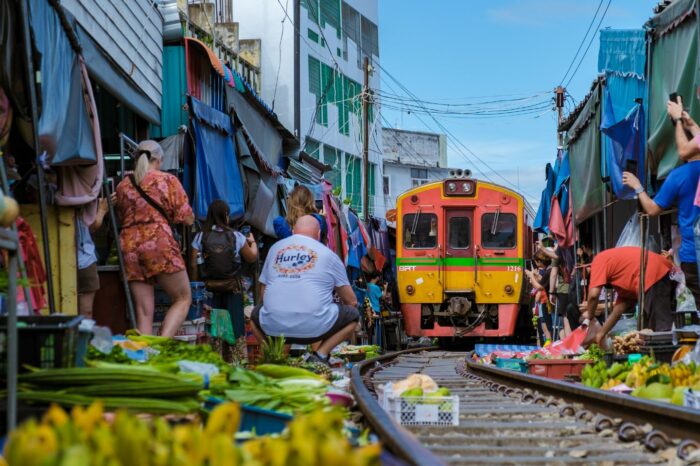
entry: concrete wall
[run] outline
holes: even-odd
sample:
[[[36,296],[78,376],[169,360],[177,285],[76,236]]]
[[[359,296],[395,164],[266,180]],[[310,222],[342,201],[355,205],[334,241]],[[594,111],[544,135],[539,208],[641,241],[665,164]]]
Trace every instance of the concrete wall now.
[[[162,88],[162,49],[163,45],[162,34],[163,19],[152,2],[141,0],[62,0],[61,5],[74,16],[81,25],[108,54],[127,76],[131,78],[139,89],[143,92],[159,107],[161,106]]]
[[[411,164],[447,167],[446,146],[446,139],[445,135],[432,133],[411,131],[389,128],[382,128],[383,136],[383,143],[384,161],[401,162]]]
[[[385,162],[383,167],[384,177],[389,179],[389,195],[383,195],[381,200],[378,201],[382,203],[381,209],[385,212],[396,207],[396,200],[398,196],[414,187],[413,182],[413,178],[411,175],[411,168],[425,169],[428,173],[428,181],[431,182],[448,178],[449,168],[425,167],[414,166],[403,164],[389,162]]]

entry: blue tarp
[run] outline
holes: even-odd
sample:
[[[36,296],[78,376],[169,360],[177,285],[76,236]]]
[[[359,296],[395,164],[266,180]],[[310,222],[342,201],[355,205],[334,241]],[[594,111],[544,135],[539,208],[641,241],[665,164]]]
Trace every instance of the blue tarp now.
[[[613,125],[623,122],[639,105],[636,100],[641,98],[641,130],[643,135],[644,129],[643,124],[647,93],[646,84],[646,33],[643,29],[623,30],[601,29],[598,66],[599,72],[605,74],[605,94],[601,127],[605,135],[602,139],[601,173],[605,177],[609,177],[613,190],[618,197],[624,199],[632,199],[629,190],[624,190],[621,185],[619,168],[624,169],[624,161],[630,156],[624,157],[621,153],[622,148],[631,144],[626,138],[635,137],[636,133],[627,133],[619,127],[613,130]],[[636,148],[643,155],[645,141],[641,138],[641,146]],[[638,168],[642,174],[644,170],[643,163],[639,163]],[[644,160],[643,156],[637,160]],[[629,126],[630,122],[623,126]]]
[[[533,228],[537,231],[547,233],[550,214],[551,202],[554,191],[556,180],[556,174],[552,165],[548,163],[546,166],[546,187],[542,192],[540,204],[534,221]]]
[[[601,127],[602,132],[606,135],[606,169],[615,195],[621,199],[634,199],[635,192],[622,184],[622,173],[626,168],[628,161],[636,161],[637,165],[636,175],[644,185],[644,176],[645,172],[644,161],[645,136],[644,131],[644,111],[642,105],[636,104],[622,120],[617,120],[614,113],[614,107],[611,102],[610,92],[607,88],[605,92],[606,96]]]
[[[201,219],[205,218],[209,204],[216,199],[224,199],[230,207],[232,219],[240,217],[244,214],[244,197],[242,181],[233,141],[233,129],[230,116],[210,107],[191,96],[191,105],[193,116],[192,122],[196,142],[195,171],[195,188],[193,205],[196,216]]]

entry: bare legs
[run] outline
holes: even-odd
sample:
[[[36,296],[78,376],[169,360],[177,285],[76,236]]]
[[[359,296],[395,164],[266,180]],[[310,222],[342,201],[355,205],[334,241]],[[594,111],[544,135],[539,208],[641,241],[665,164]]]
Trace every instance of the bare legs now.
[[[170,274],[163,274],[156,276],[156,280],[171,299],[171,305],[166,315],[161,331],[162,336],[173,337],[184,320],[185,320],[191,304],[191,293],[189,281],[186,271],[181,271]],[[137,329],[144,334],[151,334],[153,327],[154,299],[154,286],[146,282],[131,281],[129,285],[136,309],[137,319]]]
[[[317,353],[324,357],[329,355],[333,348],[342,342],[349,339],[354,332],[357,324],[356,322],[352,322],[346,326],[337,333],[332,336],[326,340],[321,342],[320,346],[318,348]]]
[[[89,292],[89,293],[78,294],[78,310],[80,315],[87,319],[93,319],[93,305],[96,292]]]

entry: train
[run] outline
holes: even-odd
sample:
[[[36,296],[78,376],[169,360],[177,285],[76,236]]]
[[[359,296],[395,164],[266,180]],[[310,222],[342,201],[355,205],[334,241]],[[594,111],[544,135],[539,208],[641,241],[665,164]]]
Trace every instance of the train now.
[[[397,197],[396,237],[397,283],[405,333],[410,337],[435,337],[443,341],[473,338],[496,341],[516,341],[518,336],[532,335],[532,325],[527,314],[530,288],[523,270],[529,265],[534,245],[532,224],[534,212],[522,195],[503,186],[472,178],[470,170],[451,170],[448,178],[412,188]]]

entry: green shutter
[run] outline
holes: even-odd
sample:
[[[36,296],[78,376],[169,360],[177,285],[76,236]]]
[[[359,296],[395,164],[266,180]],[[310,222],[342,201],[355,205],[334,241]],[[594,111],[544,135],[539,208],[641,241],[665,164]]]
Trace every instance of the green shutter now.
[[[318,160],[320,159],[320,143],[314,140],[307,137],[305,147],[305,152],[314,158]]]
[[[320,11],[321,27],[323,27],[327,24],[335,28],[338,39],[341,38],[341,0],[320,0]]]
[[[325,96],[322,94],[326,87],[322,87],[321,72],[322,70],[321,62],[312,56],[308,56],[308,63],[309,85],[309,91],[316,96],[317,103],[316,122],[325,126],[327,125],[327,107],[325,103]]]
[[[308,17],[314,23],[318,24],[317,20],[319,16],[319,3],[318,5],[319,0],[304,0],[304,5],[307,9]]]
[[[319,34],[314,31],[308,28],[307,33],[308,38],[317,43],[319,42]]]
[[[341,187],[341,162],[340,151],[328,145],[324,145],[324,151],[323,149],[324,158],[323,163],[332,167],[331,171],[324,174],[325,179],[331,183],[335,187]]]
[[[346,174],[346,197],[350,199],[351,205],[352,208],[359,211],[361,207],[362,195],[362,163],[360,158],[346,153],[346,165],[347,169]]]

